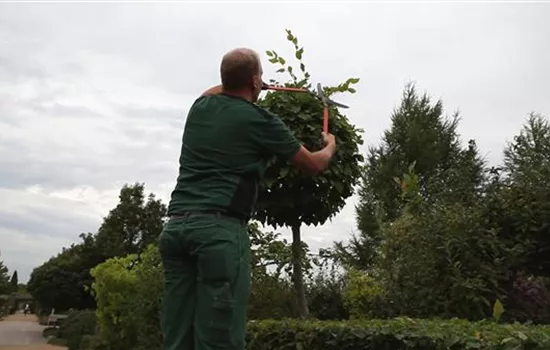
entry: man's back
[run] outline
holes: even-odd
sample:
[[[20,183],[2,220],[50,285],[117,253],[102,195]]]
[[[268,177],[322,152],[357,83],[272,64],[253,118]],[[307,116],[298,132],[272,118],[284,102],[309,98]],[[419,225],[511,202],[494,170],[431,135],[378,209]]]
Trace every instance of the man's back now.
[[[280,138],[281,130],[285,126],[278,120],[273,120],[276,116],[272,115],[251,103],[241,98],[221,94],[199,98],[189,112],[183,136],[178,180],[169,207],[169,214],[193,210],[210,210],[217,209],[226,210],[249,218],[256,200],[258,183],[263,174],[268,157],[273,155],[273,139]],[[286,140],[282,150],[290,144],[290,152],[294,152],[301,146],[297,140]]]

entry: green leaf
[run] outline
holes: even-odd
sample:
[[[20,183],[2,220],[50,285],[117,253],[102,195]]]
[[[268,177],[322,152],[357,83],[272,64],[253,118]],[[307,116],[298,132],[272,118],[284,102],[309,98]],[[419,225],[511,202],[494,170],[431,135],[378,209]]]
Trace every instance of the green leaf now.
[[[269,51],[266,51],[267,56],[272,57],[273,57],[273,53],[272,52],[268,50]]]
[[[281,73],[285,71],[285,68],[281,68],[276,71],[277,73]]]
[[[298,60],[301,60],[302,58],[303,53],[304,49],[302,48],[300,48],[300,49],[296,51],[295,55]]]
[[[280,57],[278,58],[279,62],[280,63],[284,65],[286,62],[286,60],[284,58]]]
[[[356,93],[356,89],[352,88],[348,88],[348,91],[351,93]]]
[[[528,338],[524,333],[520,331],[516,331],[515,334],[517,337],[523,341],[526,341]]]
[[[300,65],[300,68],[303,73],[304,71],[305,73],[305,66],[302,62]]]
[[[267,60],[272,63],[277,63],[278,61],[278,59],[277,58],[274,58]]]
[[[287,176],[290,170],[290,168],[289,167],[285,167],[281,169],[280,174],[281,177],[284,178]]]
[[[504,311],[504,309],[503,305],[499,299],[497,299],[493,306],[493,316],[497,322],[499,321],[501,316]]]

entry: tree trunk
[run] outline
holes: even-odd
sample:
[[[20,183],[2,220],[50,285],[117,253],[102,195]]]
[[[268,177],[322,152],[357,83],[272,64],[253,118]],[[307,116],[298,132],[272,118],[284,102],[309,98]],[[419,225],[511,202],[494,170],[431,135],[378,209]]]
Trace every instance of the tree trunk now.
[[[303,281],[301,241],[300,228],[301,224],[296,224],[292,226],[292,234],[293,238],[292,245],[292,257],[293,273],[292,275],[298,311],[298,316],[302,318],[306,318],[309,314],[307,302],[305,294],[305,290]]]

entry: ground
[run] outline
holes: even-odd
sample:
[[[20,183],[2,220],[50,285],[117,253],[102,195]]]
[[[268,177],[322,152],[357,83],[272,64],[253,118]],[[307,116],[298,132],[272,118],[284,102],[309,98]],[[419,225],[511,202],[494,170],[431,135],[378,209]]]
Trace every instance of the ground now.
[[[0,350],[64,350],[65,348],[46,344],[46,340],[42,337],[42,333],[45,326],[39,325],[37,317],[33,315],[14,314],[7,317],[2,321],[0,321]]]

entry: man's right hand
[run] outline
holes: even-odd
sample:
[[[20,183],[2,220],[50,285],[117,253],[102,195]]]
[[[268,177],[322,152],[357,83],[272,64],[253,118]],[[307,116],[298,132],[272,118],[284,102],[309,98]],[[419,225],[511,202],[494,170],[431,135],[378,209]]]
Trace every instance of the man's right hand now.
[[[330,146],[328,145],[335,144],[336,143],[334,135],[333,135],[329,133],[324,133],[323,131],[323,141],[325,146]]]
[[[311,152],[302,145],[300,149],[292,159],[292,163],[298,168],[307,173],[314,175],[321,173],[328,167],[336,151],[336,143],[334,135],[327,133],[322,133],[325,146],[322,150],[315,152]]]

